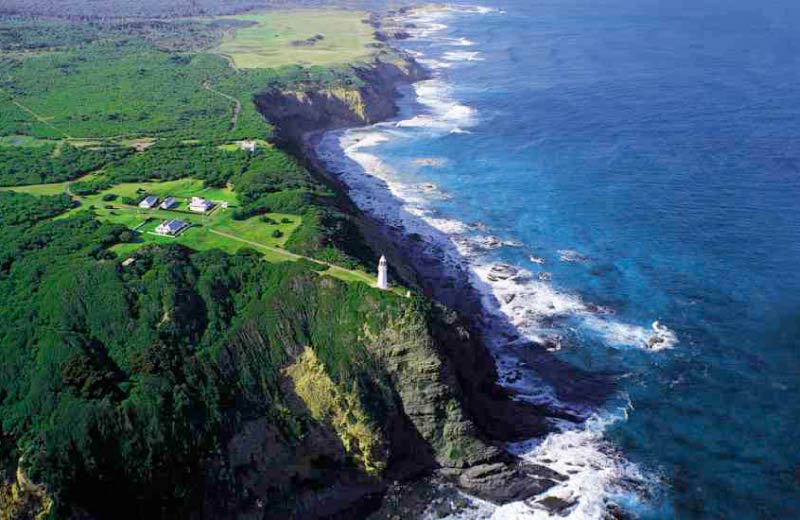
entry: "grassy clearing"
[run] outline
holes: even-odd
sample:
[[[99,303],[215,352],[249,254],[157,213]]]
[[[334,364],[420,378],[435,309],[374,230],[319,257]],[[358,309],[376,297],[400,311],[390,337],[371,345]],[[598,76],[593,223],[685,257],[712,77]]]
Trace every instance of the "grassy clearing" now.
[[[112,194],[123,197],[141,198],[145,193],[163,198],[169,196],[186,199],[195,196],[228,202],[232,205],[236,203],[236,196],[230,188],[207,188],[203,186],[203,181],[190,178],[179,179],[179,180],[159,182],[146,182],[124,183],[118,184],[97,194],[84,197],[77,198],[83,205],[94,204],[102,204],[102,197],[107,194]]]
[[[4,146],[23,147],[42,147],[54,144],[53,140],[41,139],[23,135],[12,135],[8,136],[0,136],[0,147]]]
[[[59,183],[53,183],[33,185],[6,187],[0,187],[0,191],[12,191],[22,193],[26,193],[39,196],[51,195],[55,195],[67,192],[69,182],[63,182]]]
[[[241,221],[233,220],[232,215],[237,203],[236,196],[230,188],[204,188],[202,181],[194,179],[182,179],[174,181],[118,184],[97,194],[84,197],[75,197],[82,205],[73,211],[92,207],[98,219],[124,225],[139,232],[137,244],[179,242],[194,249],[203,250],[217,247],[230,252],[235,252],[248,245],[243,241],[252,241],[273,248],[281,248],[302,221],[300,216],[274,213]],[[149,210],[121,203],[123,198],[141,199],[146,195],[154,195],[160,198],[175,197],[179,204],[172,210],[154,209]],[[161,221],[177,219],[190,223],[192,227],[177,237],[161,237],[151,233]],[[212,201],[228,203],[228,208],[218,207],[208,214],[199,214],[188,211],[189,200],[194,196],[202,197]],[[238,242],[210,231],[219,230],[243,240]],[[117,197],[112,201],[103,201],[104,197],[112,194]]]
[[[229,57],[238,68],[271,68],[289,65],[315,66],[348,63],[366,59],[370,54],[370,44],[375,42],[372,29],[362,21],[364,13],[340,10],[289,10],[237,16],[226,18],[252,22],[253,25],[232,30],[223,39],[216,52]]]
[[[219,145],[219,149],[230,152],[235,151],[242,149],[244,141],[235,141],[237,142],[226,143]],[[272,144],[262,139],[255,139],[251,141],[255,141],[257,148],[271,148]]]
[[[231,217],[238,204],[235,194],[230,188],[206,188],[201,181],[189,178],[172,181],[157,182],[123,183],[93,195],[73,197],[81,205],[57,218],[66,218],[78,211],[91,209],[99,220],[120,224],[137,231],[136,239],[129,243],[116,245],[113,250],[121,255],[126,255],[147,244],[178,242],[197,250],[217,248],[234,253],[245,247],[258,247],[269,261],[296,261],[299,256],[280,250],[302,222],[301,216],[279,213],[272,213],[239,221]],[[173,210],[154,209],[150,210],[122,203],[123,198],[141,199],[146,195],[157,195],[161,200],[169,196],[177,198],[180,204]],[[52,195],[67,192],[69,182],[23,186],[1,189],[36,195]],[[177,237],[163,237],[151,233],[163,220],[179,219],[189,223],[193,226]],[[229,208],[219,207],[207,215],[188,212],[188,202],[194,195],[218,202],[228,202]],[[104,197],[112,194],[117,197],[112,201],[105,201]]]

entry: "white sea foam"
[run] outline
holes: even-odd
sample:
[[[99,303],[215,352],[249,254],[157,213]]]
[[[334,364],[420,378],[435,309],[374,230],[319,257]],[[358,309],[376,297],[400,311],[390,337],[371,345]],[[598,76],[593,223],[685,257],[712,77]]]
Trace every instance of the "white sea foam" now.
[[[476,51],[451,51],[443,53],[443,59],[453,62],[476,61],[482,61],[481,53]]]
[[[442,38],[441,40],[444,45],[465,47],[474,46],[475,42],[463,37],[457,38]]]
[[[588,316],[583,320],[584,326],[600,335],[606,345],[616,348],[634,347],[654,351],[664,350],[674,347],[678,342],[677,335],[667,327],[654,322],[649,328],[641,326],[628,324],[598,316]]]
[[[548,283],[540,281],[531,271],[514,267],[512,276],[498,276],[496,271],[498,264],[475,262],[474,273],[489,290],[485,292],[484,304],[488,309],[504,314],[522,335],[534,341],[540,341],[547,336],[542,329],[550,327],[542,321],[585,311],[586,307],[579,297],[558,290]]]
[[[456,518],[531,519],[562,518],[558,513],[550,513],[536,502],[547,496],[556,497],[573,505],[562,513],[564,518],[582,520],[602,517],[607,498],[626,491],[622,482],[644,484],[648,479],[636,466],[628,462],[604,438],[603,433],[609,422],[626,419],[627,408],[614,415],[594,415],[578,403],[560,403],[553,389],[529,366],[513,355],[513,348],[523,348],[533,342],[554,350],[561,348],[562,338],[556,322],[574,316],[613,349],[631,346],[656,350],[674,345],[677,339],[673,332],[661,326],[656,330],[624,323],[608,316],[599,316],[579,296],[564,291],[549,282],[549,274],[491,260],[492,251],[507,247],[521,247],[521,243],[492,235],[485,225],[471,225],[438,213],[431,204],[442,194],[434,184],[413,181],[383,162],[371,149],[389,140],[424,131],[431,132],[465,133],[479,121],[476,110],[458,102],[451,86],[436,74],[433,79],[417,83],[413,88],[415,101],[423,110],[393,122],[376,125],[370,128],[331,132],[324,136],[317,151],[330,170],[340,174],[357,205],[391,227],[409,235],[417,235],[431,254],[451,268],[468,274],[473,285],[481,292],[487,313],[502,318],[495,322],[511,325],[512,329],[495,330],[493,338],[500,383],[515,391],[516,398],[569,411],[579,417],[592,417],[580,425],[558,423],[556,432],[544,438],[511,446],[512,450],[528,460],[562,473],[568,478],[536,499],[500,507],[475,499],[471,500],[472,507]],[[494,10],[480,7],[415,11],[411,18],[417,27],[411,31],[413,37],[454,46],[457,39],[440,35],[448,28],[445,22],[452,13],[487,14]],[[474,59],[480,55],[477,51],[446,51],[440,60],[417,53],[417,60],[436,70],[451,66],[446,61]],[[561,250],[556,253],[564,262],[589,262],[588,258],[574,250]],[[664,339],[651,349],[650,338],[656,333]],[[461,39],[459,45],[474,45],[470,41]]]
[[[436,78],[415,83],[414,88],[417,102],[427,108],[425,112],[394,123],[398,128],[410,128],[421,127],[440,130],[448,132],[473,126],[477,123],[477,113],[474,108],[461,104],[454,99],[451,87],[441,79]]]
[[[451,12],[470,14],[484,14],[497,13],[502,14],[503,10],[497,8],[485,6],[471,5],[453,5],[443,6],[443,10]]]
[[[604,439],[604,432],[608,426],[619,420],[624,420],[628,409],[623,409],[614,414],[592,417],[579,427],[563,422],[556,425],[558,431],[539,441],[530,441],[509,445],[510,450],[529,462],[547,467],[569,478],[559,483],[534,499],[498,506],[473,498],[469,508],[444,518],[451,520],[541,520],[554,519],[577,520],[595,520],[607,517],[608,502],[624,496],[627,503],[644,489],[650,488],[658,481],[654,476],[643,473],[639,467],[625,460],[619,452]],[[541,502],[548,498],[558,498],[564,506],[560,511],[551,511]]]
[[[587,257],[576,251],[568,249],[562,249],[557,252],[561,261],[569,263],[579,263],[586,262],[589,260]]]

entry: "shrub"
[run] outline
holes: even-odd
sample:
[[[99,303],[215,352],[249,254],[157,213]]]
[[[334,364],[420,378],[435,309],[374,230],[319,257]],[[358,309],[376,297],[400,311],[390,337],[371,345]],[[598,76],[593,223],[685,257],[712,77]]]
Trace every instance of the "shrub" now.
[[[102,196],[102,200],[106,202],[110,202],[115,200],[119,197],[117,195],[112,193],[109,193]]]

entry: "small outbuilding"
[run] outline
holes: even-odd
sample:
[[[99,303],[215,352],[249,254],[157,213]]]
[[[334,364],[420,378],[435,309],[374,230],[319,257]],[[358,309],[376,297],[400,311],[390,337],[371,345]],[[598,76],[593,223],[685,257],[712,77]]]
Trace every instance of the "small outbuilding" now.
[[[159,201],[158,197],[154,196],[147,196],[139,203],[139,207],[145,209],[152,209],[157,206]]]
[[[253,140],[246,140],[240,142],[239,145],[242,150],[247,151],[251,153],[255,152],[257,148],[257,142]]]
[[[214,208],[215,204],[205,199],[198,197],[192,197],[191,202],[189,207],[190,211],[201,213],[206,213]]]
[[[160,204],[160,208],[165,210],[169,210],[174,208],[178,206],[178,201],[173,197],[168,197]]]
[[[175,236],[187,227],[189,225],[185,222],[180,220],[172,219],[174,220],[164,221],[155,229],[155,233],[166,236]]]

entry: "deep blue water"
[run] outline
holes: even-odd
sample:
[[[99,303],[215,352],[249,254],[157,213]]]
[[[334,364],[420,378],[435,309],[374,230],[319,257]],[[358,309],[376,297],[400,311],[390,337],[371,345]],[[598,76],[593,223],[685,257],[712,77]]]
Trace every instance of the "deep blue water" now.
[[[607,427],[605,436],[625,458],[656,477],[661,494],[639,513],[650,518],[757,519],[800,518],[800,112],[800,3],[792,0],[685,1],[679,0],[497,0],[480,4],[503,10],[486,14],[454,13],[438,20],[447,25],[432,37],[404,42],[404,46],[449,65],[436,73],[452,89],[448,97],[475,111],[467,133],[450,133],[424,127],[398,131],[398,137],[369,149],[407,182],[433,182],[453,198],[429,203],[441,217],[485,224],[496,236],[525,243],[526,249],[505,247],[486,253],[489,258],[552,274],[551,286],[582,301],[614,309],[610,321],[646,330],[656,318],[678,336],[676,346],[655,352],[610,330],[587,327],[585,317],[564,315],[553,321],[565,343],[553,356],[590,372],[619,374],[618,386],[603,406],[613,409],[623,397],[630,400],[627,419]],[[562,250],[578,251],[585,261],[561,262]],[[468,38],[474,45],[460,47],[441,43],[447,38]],[[454,51],[477,52],[469,62],[445,53]],[[436,167],[419,164],[420,157],[447,160]],[[529,261],[531,253],[546,259],[542,267]]]

